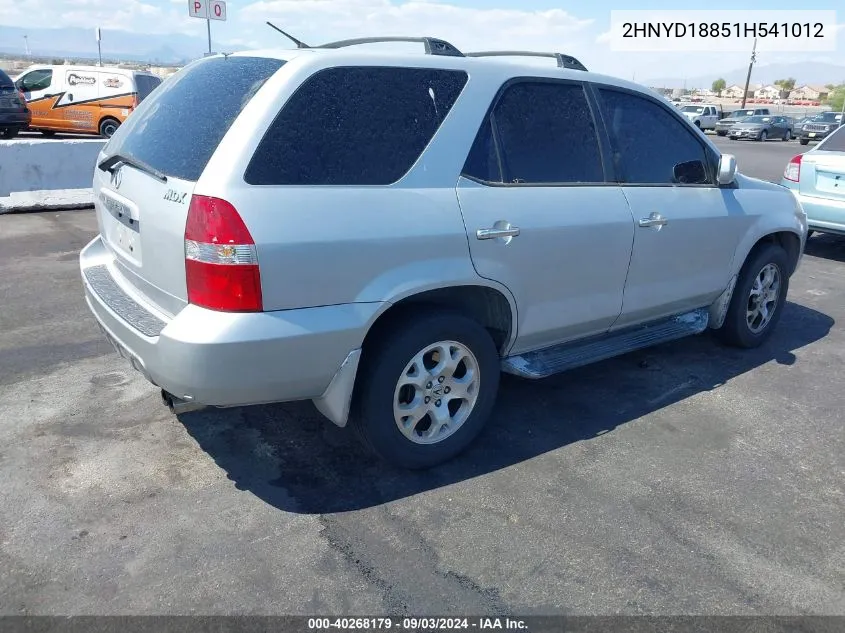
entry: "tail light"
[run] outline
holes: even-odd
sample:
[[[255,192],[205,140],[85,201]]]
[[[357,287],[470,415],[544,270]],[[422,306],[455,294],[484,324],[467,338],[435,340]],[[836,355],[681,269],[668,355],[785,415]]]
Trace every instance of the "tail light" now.
[[[191,198],[185,232],[185,256],[187,291],[189,303],[213,310],[232,312],[259,312],[263,310],[260,273],[254,240],[236,209],[227,201],[217,198],[195,195]]]
[[[800,171],[803,154],[799,154],[792,158],[786,167],[783,175],[784,179],[789,180],[794,182],[798,182],[800,178]]]
[[[26,106],[27,102],[24,92],[20,90],[18,90],[18,95],[20,102],[22,106]]]
[[[132,98],[132,102],[130,108],[133,109],[137,108],[140,104],[140,100],[138,95],[136,93]]]

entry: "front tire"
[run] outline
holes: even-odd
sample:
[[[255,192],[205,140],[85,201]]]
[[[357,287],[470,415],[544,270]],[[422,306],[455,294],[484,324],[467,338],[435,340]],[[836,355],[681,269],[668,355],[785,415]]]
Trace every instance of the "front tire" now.
[[[723,137],[727,135],[727,131],[721,131],[717,130],[716,132],[718,136]]]
[[[783,141],[790,141],[792,137],[791,131],[790,130],[786,130],[783,137]]]
[[[735,347],[748,348],[755,348],[763,344],[771,335],[780,319],[789,287],[789,261],[786,251],[780,246],[773,244],[767,244],[751,253],[740,272],[723,326],[716,332],[724,342]]]
[[[802,138],[800,139],[799,140],[800,144],[805,146],[808,145],[809,141],[810,140]]]
[[[5,139],[13,139],[18,135],[20,130],[16,128],[9,128],[3,129],[0,133],[0,138]]]
[[[766,130],[762,130],[757,140],[763,142],[767,141],[768,137]]]
[[[396,466],[411,469],[430,468],[457,456],[477,437],[490,415],[496,399],[500,377],[499,354],[489,333],[475,321],[452,312],[428,312],[409,319],[398,320],[365,349],[358,375],[350,422],[364,444],[382,459]]]

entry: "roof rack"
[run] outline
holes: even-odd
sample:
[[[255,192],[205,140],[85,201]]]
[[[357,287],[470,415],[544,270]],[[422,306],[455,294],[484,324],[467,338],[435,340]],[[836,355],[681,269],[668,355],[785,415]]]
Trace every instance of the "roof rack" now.
[[[472,52],[463,54],[466,57],[500,57],[508,56],[531,57],[540,57],[557,59],[557,67],[584,71],[588,70],[579,60],[572,56],[560,53],[548,52],[516,51],[484,51],[480,52]]]
[[[455,46],[444,40],[431,37],[409,37],[397,36],[395,37],[371,37],[343,40],[320,45],[311,48],[334,49],[363,44],[387,42],[416,42],[423,43],[425,47],[425,54],[431,55],[461,57],[465,56]]]

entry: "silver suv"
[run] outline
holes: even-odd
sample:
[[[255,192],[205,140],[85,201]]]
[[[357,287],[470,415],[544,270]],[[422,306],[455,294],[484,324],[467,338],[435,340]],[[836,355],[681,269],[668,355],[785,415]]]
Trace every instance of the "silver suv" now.
[[[428,467],[453,457],[477,436],[494,408],[501,371],[534,379],[712,328],[729,344],[754,348],[767,339],[778,321],[806,239],[806,215],[789,189],[738,175],[734,157],[723,155],[677,109],[636,84],[587,72],[575,58],[554,53],[549,67],[499,62],[493,53],[462,54],[446,42],[424,38],[427,54],[372,52],[345,41],[319,47],[213,56],[192,63],[154,91],[106,144],[93,175],[99,234],[79,255],[87,303],[115,349],[155,385],[175,413],[206,406],[224,407],[308,399],[337,426],[349,423],[380,457],[408,468]]]

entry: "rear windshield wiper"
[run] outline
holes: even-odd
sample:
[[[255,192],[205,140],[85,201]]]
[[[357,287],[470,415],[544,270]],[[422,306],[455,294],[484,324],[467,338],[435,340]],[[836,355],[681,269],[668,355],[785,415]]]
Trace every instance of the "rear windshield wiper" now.
[[[133,167],[150,175],[165,184],[168,180],[166,175],[140,160],[124,156],[120,154],[115,154],[98,163],[98,168],[103,171],[111,173],[118,165],[127,165]]]

